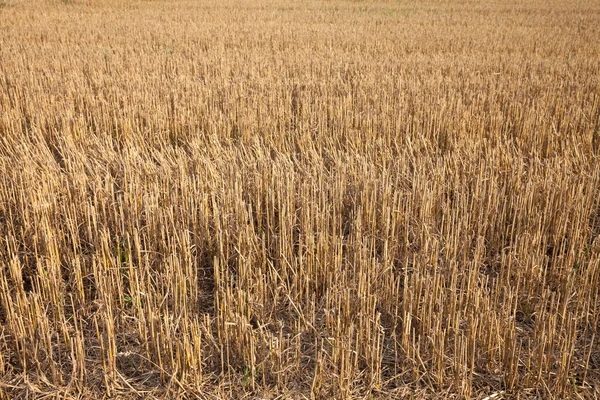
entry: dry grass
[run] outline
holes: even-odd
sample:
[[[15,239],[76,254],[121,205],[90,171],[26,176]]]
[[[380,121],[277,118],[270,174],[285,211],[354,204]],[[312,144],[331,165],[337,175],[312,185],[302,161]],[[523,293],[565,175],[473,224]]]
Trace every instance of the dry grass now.
[[[283,1],[51,1],[3,0],[0,13],[0,398],[317,398],[594,398],[600,395],[600,7],[596,1],[467,1],[461,2]]]

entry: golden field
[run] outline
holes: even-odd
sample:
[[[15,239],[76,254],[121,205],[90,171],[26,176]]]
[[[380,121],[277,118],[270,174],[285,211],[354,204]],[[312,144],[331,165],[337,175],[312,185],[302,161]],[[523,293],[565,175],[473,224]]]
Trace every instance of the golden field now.
[[[591,0],[431,1],[232,1],[0,0],[0,399],[190,398],[325,399],[551,399],[600,397],[600,3]]]

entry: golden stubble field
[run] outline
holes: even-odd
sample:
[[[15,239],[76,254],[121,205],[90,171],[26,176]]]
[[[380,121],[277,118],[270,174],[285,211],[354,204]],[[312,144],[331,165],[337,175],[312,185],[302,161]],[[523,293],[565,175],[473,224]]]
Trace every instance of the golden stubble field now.
[[[269,1],[50,1],[0,0],[0,398],[88,399],[103,398],[207,398],[423,399],[598,398],[600,394],[600,4],[596,1]]]

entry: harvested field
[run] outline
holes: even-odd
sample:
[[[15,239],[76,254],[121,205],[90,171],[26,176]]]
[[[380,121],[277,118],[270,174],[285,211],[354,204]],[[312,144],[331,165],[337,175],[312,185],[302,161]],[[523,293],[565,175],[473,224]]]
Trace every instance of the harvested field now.
[[[589,0],[341,1],[232,1],[0,0],[0,399],[195,398],[319,399],[525,399],[600,398],[600,2]]]

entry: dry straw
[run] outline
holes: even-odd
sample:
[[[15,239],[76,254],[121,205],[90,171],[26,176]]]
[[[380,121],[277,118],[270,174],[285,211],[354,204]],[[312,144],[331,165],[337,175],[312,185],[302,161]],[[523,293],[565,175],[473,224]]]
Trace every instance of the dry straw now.
[[[20,1],[0,2],[0,398],[322,398],[592,398],[600,396],[600,5],[592,1],[437,2],[257,1]]]

